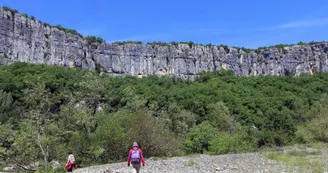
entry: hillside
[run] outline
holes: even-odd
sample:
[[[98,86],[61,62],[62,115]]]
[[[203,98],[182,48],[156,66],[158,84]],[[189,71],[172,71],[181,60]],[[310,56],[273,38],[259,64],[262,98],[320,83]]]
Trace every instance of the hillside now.
[[[7,7],[1,7],[0,12],[0,171],[11,169],[15,171],[65,173],[64,167],[68,152],[73,152],[80,169],[75,172],[123,172],[130,171],[125,162],[127,153],[133,141],[137,141],[147,161],[147,165],[142,172],[225,172],[327,172],[328,112],[328,42],[299,43],[295,45],[278,45],[254,50],[234,47],[196,44],[192,42],[167,43],[157,42],[145,44],[133,41],[108,43],[99,37],[81,35],[75,30],[39,21],[36,18]]]
[[[194,79],[198,73],[205,71],[213,71],[223,69],[230,69],[236,74],[242,76],[273,75],[273,76],[290,75],[298,75],[304,73],[309,73],[324,72],[328,71],[327,60],[328,44],[325,42],[294,45],[280,45],[267,48],[260,48],[256,50],[223,46],[205,45],[198,45],[191,42],[187,43],[159,43],[142,44],[139,42],[119,42],[110,44],[105,42],[100,37],[84,37],[73,29],[65,29],[59,25],[53,26],[30,17],[26,14],[19,14],[17,10],[6,8],[0,8],[0,64],[7,64],[16,61],[53,65],[80,67],[95,70],[99,73],[117,76],[121,76],[130,75],[134,76],[165,75],[173,75],[185,79]]]
[[[177,78],[150,76],[145,78],[100,76],[92,71],[76,68],[19,63],[15,63],[7,66],[0,66],[0,156],[0,167],[14,164],[16,168],[33,169],[50,169],[52,163],[59,163],[62,169],[69,150],[76,155],[80,167],[124,161],[128,150],[133,141],[138,141],[144,152],[146,158],[183,156],[197,153],[201,154],[208,153],[216,155],[231,153],[253,152],[265,147],[283,146],[298,143],[327,142],[327,133],[328,73],[319,73],[312,75],[302,75],[296,78],[291,76],[269,76],[247,77],[236,76],[232,71],[222,71],[202,73],[194,82]]]

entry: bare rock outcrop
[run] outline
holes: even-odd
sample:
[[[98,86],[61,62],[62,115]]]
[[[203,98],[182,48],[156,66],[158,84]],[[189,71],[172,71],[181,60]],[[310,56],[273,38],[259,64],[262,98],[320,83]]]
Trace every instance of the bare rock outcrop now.
[[[71,34],[50,26],[40,21],[34,20],[23,15],[9,11],[0,8],[0,65],[8,64],[17,61],[42,64],[78,67],[95,70],[99,72],[111,75],[118,76],[130,75],[134,76],[163,75],[171,75],[186,79],[194,79],[197,74],[203,71],[211,71],[223,69],[232,69],[237,75],[244,76],[271,75],[275,76],[286,75],[298,75],[305,73],[327,72],[328,69],[327,62],[328,43],[320,43],[309,45],[298,45],[281,48],[269,48],[257,52],[253,51],[246,53],[243,49],[233,48],[225,48],[217,46],[206,46],[182,44],[173,45],[169,44],[165,46],[141,44],[131,44],[121,45],[105,43],[100,44],[96,43],[90,43],[79,35]]]

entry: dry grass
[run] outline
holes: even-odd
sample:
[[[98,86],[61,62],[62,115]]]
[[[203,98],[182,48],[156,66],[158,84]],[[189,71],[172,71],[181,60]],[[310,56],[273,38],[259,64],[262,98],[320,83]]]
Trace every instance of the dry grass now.
[[[299,148],[286,152],[272,152],[268,154],[267,153],[267,158],[280,162],[282,162],[286,165],[288,169],[287,171],[290,172],[301,172],[305,171],[306,172],[321,173],[328,169],[327,165],[323,161],[326,160],[321,158],[328,158],[327,154],[321,152],[321,151],[317,150],[313,150],[307,151],[309,150],[301,149],[304,147],[297,147]]]

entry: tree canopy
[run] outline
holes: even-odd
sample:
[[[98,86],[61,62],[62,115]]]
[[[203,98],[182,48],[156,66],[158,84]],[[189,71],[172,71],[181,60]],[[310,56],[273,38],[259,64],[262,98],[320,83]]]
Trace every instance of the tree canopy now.
[[[312,75],[302,75],[298,77],[286,76],[275,77],[271,76],[245,77],[235,76],[233,72],[224,70],[199,74],[198,78],[194,81],[188,81],[173,77],[165,77],[151,76],[143,78],[128,76],[124,78],[105,76],[98,76],[95,72],[82,69],[22,63],[15,63],[10,65],[0,67],[0,146],[1,164],[7,164],[28,165],[39,160],[46,169],[51,161],[59,161],[64,165],[67,151],[73,151],[77,156],[77,160],[81,166],[119,161],[126,158],[126,153],[133,141],[137,140],[144,150],[146,157],[157,156],[171,156],[192,153],[209,153],[216,154],[253,151],[262,146],[271,146],[284,145],[294,142],[327,141],[326,104],[328,100],[327,93],[328,73],[320,73]]]

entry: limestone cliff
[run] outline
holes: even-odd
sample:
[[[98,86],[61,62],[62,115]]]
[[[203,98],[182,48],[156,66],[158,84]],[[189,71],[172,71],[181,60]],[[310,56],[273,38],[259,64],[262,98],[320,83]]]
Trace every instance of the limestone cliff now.
[[[218,46],[204,46],[183,44],[163,46],[155,45],[130,44],[122,45],[104,43],[100,44],[94,43],[90,44],[80,36],[64,32],[56,28],[51,27],[39,21],[33,20],[17,13],[13,13],[0,8],[0,64],[7,64],[16,61],[53,65],[72,66],[96,70],[103,73],[122,76],[126,75],[143,76],[157,74],[161,75],[168,74],[180,77],[186,79],[193,79],[197,73],[204,71],[210,71],[224,69],[231,69],[238,75],[246,76],[265,75],[297,75],[304,73],[327,72],[328,68],[327,63],[328,43],[321,43],[310,45],[266,49],[256,52],[245,53],[242,49],[217,47]]]

